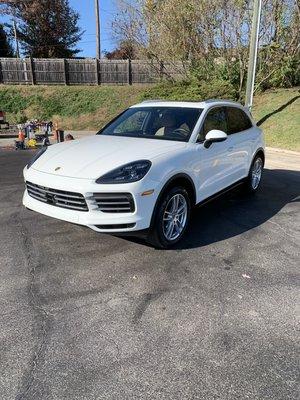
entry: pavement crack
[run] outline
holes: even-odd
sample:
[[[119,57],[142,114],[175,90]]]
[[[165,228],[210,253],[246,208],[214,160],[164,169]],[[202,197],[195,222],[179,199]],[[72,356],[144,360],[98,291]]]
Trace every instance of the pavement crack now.
[[[26,265],[30,278],[28,287],[29,299],[29,304],[33,310],[37,323],[39,334],[39,339],[28,367],[27,372],[23,375],[20,392],[16,395],[16,400],[24,400],[34,384],[36,371],[44,352],[50,325],[51,316],[41,305],[42,302],[37,283],[37,272],[42,266],[38,252],[35,249],[28,230],[24,224],[19,213],[15,215],[16,223],[20,227],[19,231],[21,236],[21,243],[23,250]]]

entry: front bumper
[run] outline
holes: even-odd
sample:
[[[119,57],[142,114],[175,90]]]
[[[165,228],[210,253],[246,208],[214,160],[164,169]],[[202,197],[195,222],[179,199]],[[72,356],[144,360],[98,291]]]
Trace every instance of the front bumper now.
[[[89,208],[88,212],[67,209],[48,204],[31,197],[26,189],[23,198],[23,205],[32,210],[45,215],[65,221],[86,226],[98,232],[109,232],[113,233],[122,232],[131,232],[143,230],[149,228],[151,221],[152,215],[159,192],[160,186],[158,182],[144,180],[130,184],[110,185],[104,185],[96,184],[93,180],[72,178],[62,176],[58,176],[37,171],[32,168],[28,169],[24,168],[24,180],[35,184],[53,189],[79,193],[83,195]],[[90,199],[93,193],[119,193],[124,192],[130,193],[133,197],[135,205],[135,212],[115,213],[103,212],[96,208]],[[146,196],[140,195],[147,190],[154,190],[153,194]]]

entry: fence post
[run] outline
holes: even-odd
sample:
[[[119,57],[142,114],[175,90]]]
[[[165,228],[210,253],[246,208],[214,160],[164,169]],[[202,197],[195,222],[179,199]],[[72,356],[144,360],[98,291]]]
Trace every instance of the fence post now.
[[[28,75],[27,64],[26,59],[23,59],[23,65],[24,79],[26,84],[30,83],[29,82]]]
[[[68,81],[67,70],[67,64],[66,59],[63,59],[63,63],[64,77],[64,81],[65,85],[68,85]]]
[[[132,66],[131,59],[128,59],[127,77],[127,81],[128,85],[132,85]]]
[[[99,85],[100,83],[99,68],[99,61],[96,57],[95,61],[95,65],[96,77],[96,85]]]
[[[32,85],[35,85],[36,82],[35,77],[35,73],[33,61],[32,57],[29,58],[30,64],[31,80]]]

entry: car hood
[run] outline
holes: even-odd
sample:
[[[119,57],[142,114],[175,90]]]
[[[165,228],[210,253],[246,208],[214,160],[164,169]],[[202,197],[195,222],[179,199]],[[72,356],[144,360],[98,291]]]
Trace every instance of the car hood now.
[[[156,157],[168,152],[185,147],[187,144],[184,142],[174,142],[165,140],[97,135],[78,140],[65,142],[48,147],[47,151],[30,167],[41,172],[48,173],[59,176],[73,177],[85,179],[96,179],[108,172],[118,167],[131,162],[144,159],[152,160]]]

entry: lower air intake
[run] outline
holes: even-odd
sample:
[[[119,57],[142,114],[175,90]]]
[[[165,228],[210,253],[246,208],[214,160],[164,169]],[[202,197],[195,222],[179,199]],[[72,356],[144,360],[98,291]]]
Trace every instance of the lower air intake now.
[[[135,210],[135,206],[133,198],[130,193],[93,193],[92,199],[97,205],[99,210],[106,213],[133,213]]]
[[[106,225],[95,225],[96,228],[105,230],[105,229],[109,230],[118,229],[126,229],[135,227],[136,224],[135,223],[131,223],[129,224],[114,224]]]

